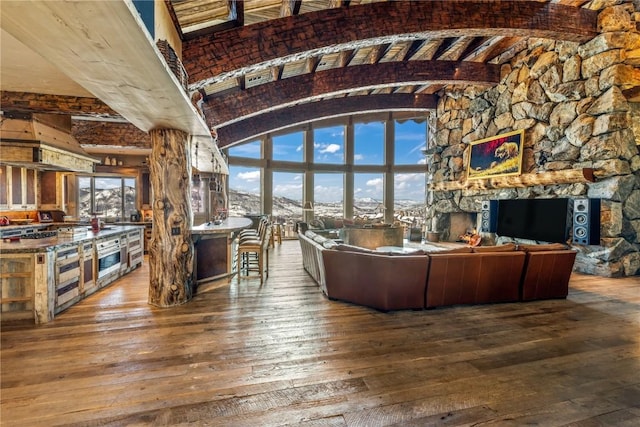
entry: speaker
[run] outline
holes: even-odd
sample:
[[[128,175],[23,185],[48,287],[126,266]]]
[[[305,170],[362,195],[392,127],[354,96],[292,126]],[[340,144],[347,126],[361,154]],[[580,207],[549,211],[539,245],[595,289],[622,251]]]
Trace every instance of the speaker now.
[[[574,244],[591,245],[598,245],[600,242],[600,217],[601,199],[582,198],[580,199],[574,199],[573,206],[573,225],[572,229],[573,233],[572,241]]]
[[[497,224],[498,200],[487,200],[481,202],[481,216],[480,231],[482,232],[495,233],[497,230]]]

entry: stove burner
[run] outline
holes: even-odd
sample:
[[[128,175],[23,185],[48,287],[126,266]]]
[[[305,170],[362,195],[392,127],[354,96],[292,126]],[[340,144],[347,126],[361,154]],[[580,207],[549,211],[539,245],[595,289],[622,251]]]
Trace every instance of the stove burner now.
[[[56,231],[41,231],[39,232],[35,232],[27,234],[20,236],[22,239],[40,239],[45,238],[54,237],[58,236]]]

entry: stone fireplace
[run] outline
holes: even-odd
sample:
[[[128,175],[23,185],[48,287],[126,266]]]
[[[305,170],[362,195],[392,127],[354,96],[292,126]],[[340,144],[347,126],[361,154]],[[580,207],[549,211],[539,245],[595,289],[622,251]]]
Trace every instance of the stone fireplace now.
[[[638,104],[626,100],[627,89],[640,86],[640,62],[634,54],[640,45],[639,17],[631,3],[612,5],[603,3],[599,18],[601,34],[583,44],[535,38],[513,54],[510,62],[501,67],[501,83],[489,89],[480,87],[446,88],[441,91],[436,113],[429,118],[429,139],[426,154],[428,167],[426,224],[430,230],[441,232],[441,240],[454,241],[469,228],[476,228],[482,200],[533,198],[597,198],[601,200],[599,245],[571,245],[579,251],[575,266],[576,271],[610,277],[640,275],[640,125]],[[465,178],[470,142],[524,128],[521,175],[469,181]],[[504,241],[503,237],[483,233],[483,244]],[[622,25],[627,32],[625,37],[618,36]],[[593,179],[585,171],[593,172]]]

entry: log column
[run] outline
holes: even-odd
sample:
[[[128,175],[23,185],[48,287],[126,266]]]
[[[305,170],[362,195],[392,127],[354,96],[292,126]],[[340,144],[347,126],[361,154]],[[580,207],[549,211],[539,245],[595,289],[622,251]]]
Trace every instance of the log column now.
[[[168,307],[178,305],[189,301],[193,292],[193,271],[194,249],[191,231],[192,226],[191,221],[190,187],[191,183],[191,156],[188,144],[188,134],[178,130],[159,129],[150,131],[152,148],[150,159],[150,179],[153,191],[153,228],[149,254],[150,275],[149,304],[160,307]]]

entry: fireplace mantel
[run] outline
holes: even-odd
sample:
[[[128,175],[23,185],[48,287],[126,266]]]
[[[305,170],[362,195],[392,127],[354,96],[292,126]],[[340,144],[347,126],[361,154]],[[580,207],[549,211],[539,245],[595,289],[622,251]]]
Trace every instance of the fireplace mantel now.
[[[436,191],[471,190],[478,190],[526,187],[541,185],[568,184],[584,182],[595,182],[594,170],[591,168],[583,168],[579,169],[571,169],[538,173],[526,174],[515,176],[507,176],[482,179],[436,182],[429,185],[429,190]]]

